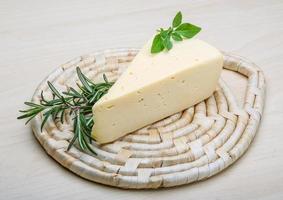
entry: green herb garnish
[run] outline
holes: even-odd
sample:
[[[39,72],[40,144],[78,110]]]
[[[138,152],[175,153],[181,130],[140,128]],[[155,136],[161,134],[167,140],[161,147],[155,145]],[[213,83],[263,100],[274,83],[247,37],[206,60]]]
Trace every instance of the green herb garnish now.
[[[182,23],[182,13],[178,12],[174,18],[172,23],[172,27],[170,27],[167,29],[159,28],[161,29],[157,30],[158,34],[156,34],[153,40],[151,48],[151,53],[158,53],[164,50],[165,48],[168,52],[172,47],[173,45],[172,43],[172,39],[176,41],[181,41],[184,39],[193,37],[201,31],[201,28],[195,25],[188,23]]]
[[[51,100],[47,100],[44,96],[42,91],[41,94],[41,99],[39,104],[31,102],[24,102],[25,105],[29,106],[29,108],[25,110],[19,110],[23,114],[16,119],[27,119],[27,123],[40,113],[43,113],[43,118],[41,126],[41,130],[42,130],[48,119],[52,119],[55,123],[58,122],[63,123],[66,113],[72,116],[74,121],[73,125],[73,129],[74,135],[67,149],[68,150],[72,147],[73,143],[77,141],[81,149],[85,151],[87,150],[94,154],[96,154],[90,145],[92,141],[91,132],[94,121],[93,123],[92,107],[103,95],[107,93],[109,89],[113,84],[113,82],[108,82],[108,81],[105,75],[103,75],[105,83],[99,83],[95,84],[89,79],[81,72],[80,68],[77,67],[76,70],[81,84],[77,84],[79,88],[78,91],[71,87],[67,91],[60,94],[60,92],[53,86],[51,82],[48,82],[48,85],[52,93],[53,97]]]

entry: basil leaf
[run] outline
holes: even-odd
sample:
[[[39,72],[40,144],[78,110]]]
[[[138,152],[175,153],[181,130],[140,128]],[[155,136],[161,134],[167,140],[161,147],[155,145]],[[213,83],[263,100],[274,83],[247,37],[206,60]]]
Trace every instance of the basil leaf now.
[[[160,35],[163,40],[168,36],[168,31],[167,30],[163,30],[163,28],[160,32]]]
[[[170,37],[166,37],[164,41],[163,39],[163,44],[166,49],[168,50],[172,49],[173,44],[172,43],[170,39]]]
[[[160,34],[158,34],[154,37],[151,48],[151,53],[156,53],[161,52],[164,48],[163,42]]]
[[[167,29],[161,28],[157,30],[158,34],[154,37],[151,48],[151,53],[158,53],[164,50],[165,49],[169,51],[172,47],[173,45],[172,41],[181,41],[185,39],[186,38],[191,38],[201,31],[201,28],[195,25],[188,23],[182,23],[182,13],[178,12],[175,16],[172,22],[172,26]]]
[[[172,38],[176,41],[182,41],[183,40],[181,35],[175,32],[172,33]]]
[[[186,38],[191,38],[195,36],[195,35],[201,31],[201,28],[192,24],[188,23],[184,23],[182,24],[177,28],[175,32]]]
[[[176,27],[180,25],[182,21],[182,15],[180,11],[179,11],[174,18],[172,24],[173,27]]]

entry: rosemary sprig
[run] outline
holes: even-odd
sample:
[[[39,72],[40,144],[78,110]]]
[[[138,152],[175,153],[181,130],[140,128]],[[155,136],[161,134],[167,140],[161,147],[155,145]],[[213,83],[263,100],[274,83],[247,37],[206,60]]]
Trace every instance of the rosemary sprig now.
[[[44,114],[41,126],[41,132],[48,119],[52,119],[54,122],[58,122],[59,119],[61,123],[64,123],[64,119],[66,114],[73,116],[73,129],[74,135],[67,149],[68,151],[76,141],[77,141],[81,149],[85,151],[89,151],[94,154],[96,154],[92,148],[90,144],[93,140],[91,136],[91,130],[94,123],[93,121],[92,108],[95,103],[105,94],[107,93],[110,88],[113,84],[113,82],[109,82],[103,73],[104,82],[95,84],[88,78],[82,73],[79,67],[76,68],[78,77],[81,83],[82,84],[77,83],[79,89],[78,91],[71,87],[66,91],[61,94],[54,86],[51,82],[48,82],[48,85],[52,93],[53,98],[51,100],[47,100],[44,96],[43,91],[41,93],[41,99],[39,104],[31,102],[24,102],[25,106],[26,105],[30,107],[25,110],[18,111],[24,113],[16,119],[27,119],[26,124],[32,120],[36,116],[40,113]]]
[[[156,34],[153,40],[151,48],[151,53],[158,53],[164,50],[165,48],[168,52],[173,46],[172,39],[176,41],[181,41],[184,39],[193,37],[201,31],[201,28],[195,25],[188,23],[182,23],[182,13],[178,12],[174,18],[172,22],[172,26],[167,29],[165,29],[161,28],[157,30],[158,34]]]

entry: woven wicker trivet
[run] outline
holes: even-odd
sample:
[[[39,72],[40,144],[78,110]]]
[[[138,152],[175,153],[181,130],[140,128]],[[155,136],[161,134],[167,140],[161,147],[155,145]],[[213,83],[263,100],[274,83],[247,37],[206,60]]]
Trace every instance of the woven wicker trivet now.
[[[97,156],[85,153],[73,146],[68,153],[66,149],[73,135],[70,117],[66,116],[66,120],[63,125],[59,123],[55,124],[50,120],[41,133],[40,128],[42,116],[37,116],[32,122],[32,127],[34,134],[48,154],[63,166],[82,177],[95,182],[122,188],[147,188],[170,187],[189,183],[207,178],[218,173],[233,163],[247,150],[255,135],[261,119],[264,102],[264,95],[265,83],[262,71],[252,63],[240,57],[225,54],[224,68],[243,75],[247,78],[248,84],[244,101],[244,107],[240,105],[229,88],[223,80],[219,80],[219,86],[211,97],[194,106],[124,137],[113,143],[102,146],[93,144],[93,148],[97,152]],[[79,66],[86,75],[95,81],[101,81],[104,72],[110,80],[116,80],[138,52],[138,49],[120,49],[116,50],[110,50],[80,57],[61,66],[44,80],[37,89],[32,100],[39,103],[40,93],[43,89],[45,95],[51,94],[45,81],[50,80],[55,86],[63,91],[69,86],[76,87],[77,76],[74,69]]]

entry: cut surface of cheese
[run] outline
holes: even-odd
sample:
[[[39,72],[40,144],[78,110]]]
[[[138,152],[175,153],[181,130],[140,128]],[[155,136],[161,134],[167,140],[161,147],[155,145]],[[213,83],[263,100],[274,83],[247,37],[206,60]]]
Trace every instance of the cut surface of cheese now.
[[[92,136],[99,143],[106,143],[111,142],[127,134],[166,117],[183,110],[205,99],[211,95],[215,89],[218,81],[223,64],[223,56],[217,49],[206,43],[197,39],[188,39],[181,42],[174,42],[171,50],[167,52],[166,51],[155,54],[150,54],[151,43],[151,39],[140,51],[129,66],[107,93],[94,105],[93,109],[94,121],[95,121],[92,132]]]

